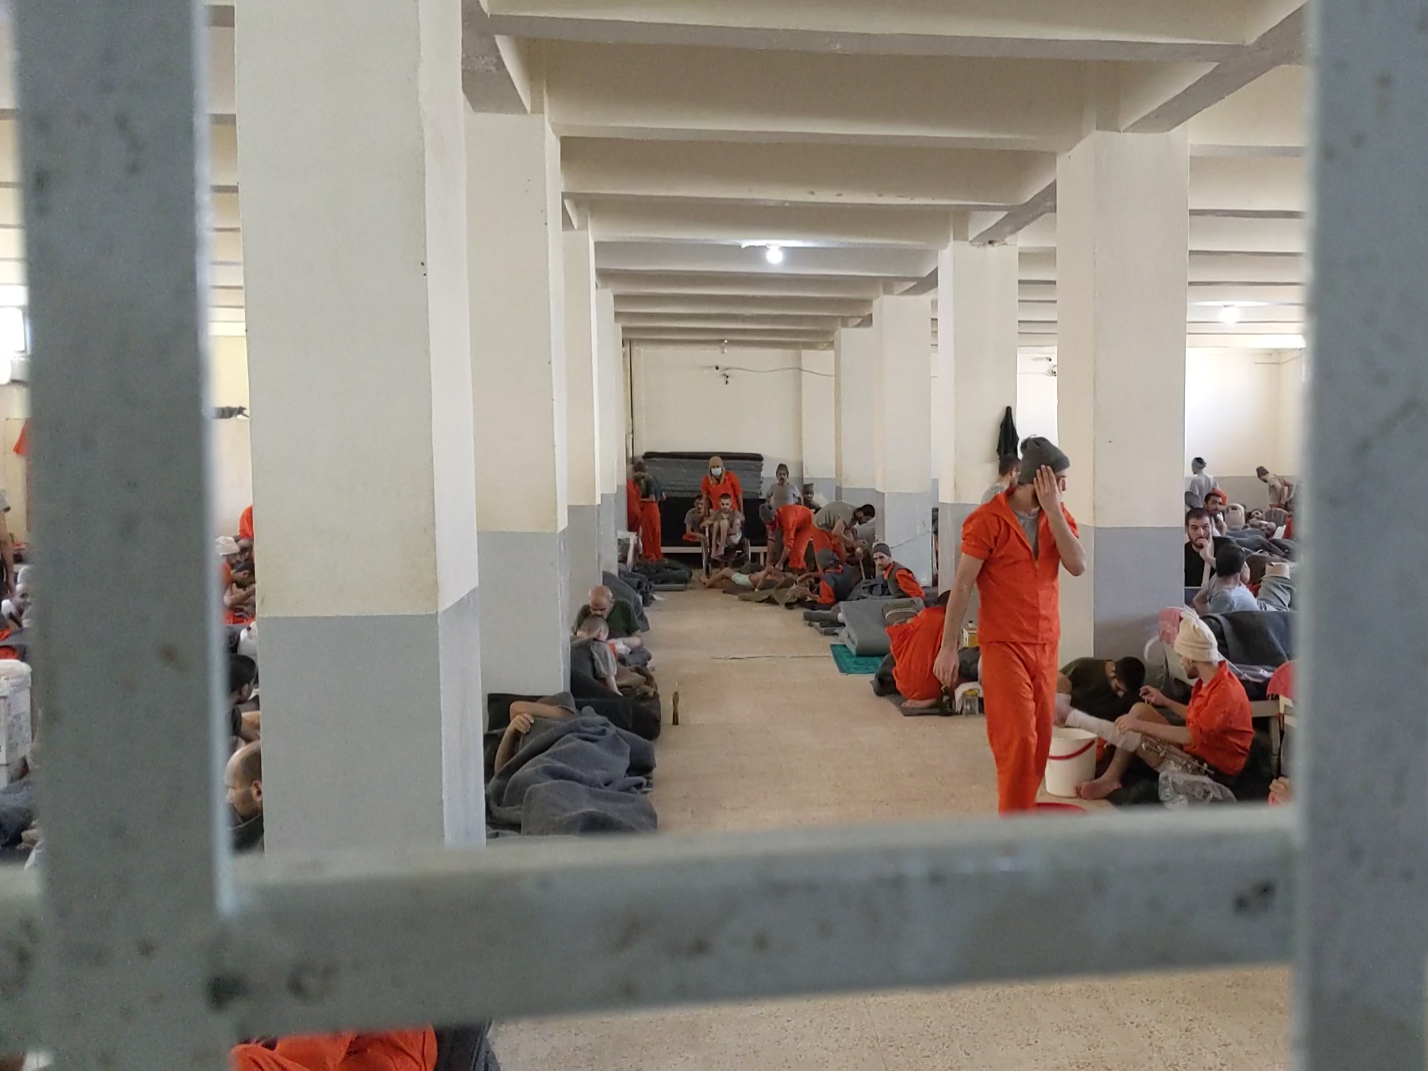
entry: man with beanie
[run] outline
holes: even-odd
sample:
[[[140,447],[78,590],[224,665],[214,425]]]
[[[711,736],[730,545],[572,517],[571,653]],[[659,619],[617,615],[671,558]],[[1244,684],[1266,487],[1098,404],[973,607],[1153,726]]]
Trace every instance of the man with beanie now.
[[[924,590],[913,572],[893,559],[890,547],[885,543],[877,543],[872,548],[872,556],[877,575],[886,585],[888,596],[899,598],[903,597],[920,600],[924,599]]]
[[[817,551],[815,555],[817,565],[820,571],[816,595],[816,609],[825,611],[830,610],[850,597],[857,583],[857,578],[830,548],[824,548]]]
[[[1156,771],[1179,750],[1209,766],[1216,778],[1228,784],[1244,770],[1254,736],[1251,707],[1243,685],[1224,661],[1212,631],[1193,611],[1183,610],[1174,648],[1189,676],[1196,681],[1188,706],[1173,702],[1152,686],[1141,688],[1142,701],[1113,723],[1073,710],[1057,711],[1056,723],[1093,732],[1119,749],[1100,778],[1076,786],[1082,799],[1103,799],[1120,788],[1133,761]],[[1171,746],[1150,751],[1143,746],[1147,737]],[[1182,724],[1175,724],[1156,707],[1169,711]]]
[[[973,511],[962,527],[962,553],[953,580],[940,649],[934,665],[935,675],[950,692],[958,685],[960,632],[974,585],[980,596],[979,626],[980,670],[988,737],[997,768],[999,813],[1033,810],[1049,754],[1058,675],[1059,613],[1059,574],[1062,566],[1073,576],[1084,574],[1087,562],[1075,521],[1061,503],[1070,459],[1045,438],[1033,437],[1024,441],[1016,488]]]

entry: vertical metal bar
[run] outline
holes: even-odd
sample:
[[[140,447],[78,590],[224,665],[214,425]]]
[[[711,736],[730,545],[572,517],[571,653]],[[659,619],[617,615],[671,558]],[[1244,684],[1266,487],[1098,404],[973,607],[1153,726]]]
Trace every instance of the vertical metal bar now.
[[[193,0],[44,0],[15,4],[21,109],[22,167],[33,331],[34,511],[41,613],[37,673],[45,764],[41,815],[45,837],[44,1040],[69,1067],[218,1068],[226,1054],[227,1032],[210,1007],[207,957],[226,854],[219,851],[215,568],[207,515],[208,433],[205,411],[207,126],[201,91],[205,9]]]
[[[1313,5],[1316,130],[1311,156],[1315,191],[1308,453],[1307,598],[1303,726],[1300,882],[1296,1023],[1298,1066],[1305,1071],[1423,1069],[1428,829],[1428,714],[1422,698],[1428,661],[1428,573],[1423,566],[1428,500],[1422,491],[1428,466],[1428,364],[1422,349],[1428,326],[1424,287],[1428,262],[1428,218],[1422,211],[1428,173],[1428,3],[1399,0],[1324,0]]]

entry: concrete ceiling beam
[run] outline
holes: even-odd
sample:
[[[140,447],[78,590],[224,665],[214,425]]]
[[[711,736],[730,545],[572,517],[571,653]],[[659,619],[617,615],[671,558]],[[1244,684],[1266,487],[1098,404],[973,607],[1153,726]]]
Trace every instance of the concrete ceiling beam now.
[[[1160,133],[1176,129],[1204,111],[1254,82],[1272,70],[1285,65],[1302,63],[1304,54],[1305,12],[1302,6],[1291,11],[1240,54],[1206,69],[1197,69],[1198,65],[1176,65],[1177,73],[1167,81],[1165,70],[1129,74],[1122,86],[1120,128],[1133,133]],[[1167,87],[1175,92],[1166,94]]]
[[[1307,139],[1306,116],[1307,67],[1291,65],[1276,68],[1191,118],[1187,126],[1192,154],[1219,156],[1294,156],[1302,154]]]
[[[845,318],[860,318],[871,311],[871,301],[854,299],[813,298],[756,294],[731,296],[725,295],[638,295],[616,294],[614,304],[616,313],[647,313],[731,315],[746,314],[810,316]]]
[[[591,230],[597,242],[620,241],[737,243],[748,242],[788,245],[882,246],[932,250],[946,244],[951,233],[952,213],[945,209],[887,209],[817,205],[765,205],[738,203],[691,203],[675,201],[632,202],[621,199],[577,198],[588,214]]]
[[[695,44],[726,48],[923,57],[986,57],[1136,61],[1199,60],[1214,62],[1228,57],[1249,39],[1242,5],[1213,0],[1167,4],[1106,3],[1074,4],[1052,0],[964,0],[954,6],[927,0],[880,5],[874,20],[861,0],[823,0],[813,3],[783,4],[696,0],[655,0],[611,5],[581,0],[485,0],[493,25],[502,33],[568,41],[614,42],[665,46]]]
[[[847,317],[722,313],[639,313],[616,311],[616,319],[620,324],[644,327],[661,327],[718,330],[803,330],[817,332],[830,332],[843,325]]]
[[[864,145],[715,143],[708,141],[682,142],[566,137],[561,144],[564,193],[575,196],[612,196],[872,206],[947,207],[958,206],[1007,206],[1022,199],[1020,191],[1029,174],[1055,160],[1042,154],[938,148],[898,148]]]
[[[1084,114],[1085,66],[1074,62],[835,55],[690,47],[652,48],[545,41],[542,47],[548,108],[554,130],[562,136],[648,138],[663,140],[873,142],[890,144],[1065,151],[1079,139]]]
[[[853,298],[871,301],[884,293],[882,280],[851,277],[799,275],[766,276],[719,272],[666,274],[617,270],[599,270],[599,282],[613,291],[615,295],[738,295],[757,294],[770,297],[826,297]]]
[[[474,111],[507,114],[528,114],[542,107],[541,84],[532,47],[503,34],[492,27],[479,0],[462,0],[462,84],[465,97]]]
[[[931,250],[870,247],[791,246],[784,249],[784,261],[777,265],[768,263],[764,246],[741,247],[740,242],[644,241],[601,241],[596,244],[596,269],[672,272],[728,272],[774,278],[792,274],[893,278],[917,277],[924,274],[937,257]]]

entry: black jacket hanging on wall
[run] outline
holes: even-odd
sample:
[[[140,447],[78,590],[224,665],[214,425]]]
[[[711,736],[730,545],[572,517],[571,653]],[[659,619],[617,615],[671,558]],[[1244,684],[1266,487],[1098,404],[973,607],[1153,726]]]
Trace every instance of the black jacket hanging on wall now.
[[[998,458],[1010,456],[1019,456],[1019,438],[1014,419],[1013,407],[1007,406],[1001,424],[997,444],[997,450]]]

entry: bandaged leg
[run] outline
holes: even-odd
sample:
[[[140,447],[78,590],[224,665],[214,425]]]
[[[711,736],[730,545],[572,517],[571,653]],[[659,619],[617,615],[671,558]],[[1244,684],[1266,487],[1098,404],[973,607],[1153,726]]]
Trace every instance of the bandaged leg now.
[[[1068,708],[1063,725],[1090,732],[1113,746],[1133,752],[1139,749],[1143,740],[1142,733],[1120,731],[1113,722],[1097,718],[1074,708]],[[1068,703],[1070,698],[1062,693],[1058,695],[1058,709],[1062,704],[1063,696]]]

